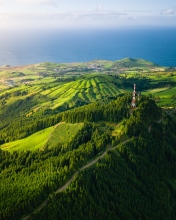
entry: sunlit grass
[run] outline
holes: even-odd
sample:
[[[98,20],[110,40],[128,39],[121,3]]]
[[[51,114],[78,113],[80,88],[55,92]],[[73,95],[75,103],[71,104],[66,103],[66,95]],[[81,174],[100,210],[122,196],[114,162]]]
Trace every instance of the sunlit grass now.
[[[44,146],[47,141],[49,136],[54,129],[54,127],[50,127],[50,128],[45,129],[41,131],[37,132],[34,134],[23,139],[15,141],[1,145],[1,147],[3,150],[7,150],[11,152],[16,151],[22,151],[31,150],[33,151],[41,148],[44,147]]]

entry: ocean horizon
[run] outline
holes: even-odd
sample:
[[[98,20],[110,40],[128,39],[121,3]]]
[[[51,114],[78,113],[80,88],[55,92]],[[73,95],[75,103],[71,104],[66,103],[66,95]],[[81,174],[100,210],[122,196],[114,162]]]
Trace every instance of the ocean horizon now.
[[[114,61],[128,57],[135,58],[139,58],[151,61],[162,66],[169,66],[176,67],[176,28],[170,27],[165,28],[163,27],[158,28],[150,27],[143,28],[107,29],[100,30],[91,29],[73,30],[45,29],[39,30],[5,30],[1,33],[0,40],[0,66],[8,65],[15,66],[39,63],[44,62],[69,63],[70,62],[85,62],[95,60],[109,60]]]

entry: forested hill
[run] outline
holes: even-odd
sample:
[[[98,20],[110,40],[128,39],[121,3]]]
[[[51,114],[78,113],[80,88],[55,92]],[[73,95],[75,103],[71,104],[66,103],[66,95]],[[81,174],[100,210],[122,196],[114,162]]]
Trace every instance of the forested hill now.
[[[31,219],[110,219],[162,219],[176,219],[176,172],[175,168],[176,164],[176,137],[175,133],[176,125],[176,114],[168,115],[163,114],[161,110],[156,107],[155,103],[151,100],[146,100],[139,105],[139,107],[124,124],[124,131],[129,135],[130,141],[124,145],[120,144],[115,150],[109,150],[106,156],[95,165],[88,169],[80,172],[68,188],[63,192],[57,195],[53,194],[50,197],[47,206],[38,213],[34,215]]]
[[[154,101],[146,97],[142,97],[138,104],[138,108],[134,110],[129,109],[131,97],[126,95],[114,100],[94,103],[65,112],[54,115],[45,119],[39,120],[34,123],[34,127],[28,123],[24,129],[19,128],[20,132],[31,132],[32,128],[39,129],[53,125],[61,121],[72,123],[82,123],[80,129],[68,143],[54,145],[53,147],[47,146],[41,149],[33,151],[15,151],[11,153],[0,149],[0,180],[1,184],[0,197],[0,219],[6,220],[21,219],[30,214],[29,219],[43,220],[64,219],[167,219],[176,219],[176,173],[175,169],[176,163],[176,137],[175,133],[176,125],[176,112],[162,109],[157,106]],[[77,174],[71,183],[65,190],[57,194],[54,193],[66,183],[76,172]],[[80,170],[96,158],[99,158],[101,155],[105,155],[103,157],[86,169]],[[44,201],[48,201],[44,208],[35,212],[33,211]],[[14,136],[12,130],[8,134],[12,139]]]

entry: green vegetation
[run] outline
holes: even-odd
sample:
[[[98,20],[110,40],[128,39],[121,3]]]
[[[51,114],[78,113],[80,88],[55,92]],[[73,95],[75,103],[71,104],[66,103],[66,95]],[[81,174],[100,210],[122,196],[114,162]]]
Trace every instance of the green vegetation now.
[[[143,70],[150,70],[152,68],[157,68],[158,66],[158,65],[149,61],[148,61],[141,59],[126,58],[121,60],[113,62],[113,67],[124,68],[126,69],[127,68],[131,70],[140,70],[140,68]]]
[[[26,210],[30,211],[43,201],[47,196],[50,193],[65,182],[70,176],[74,172],[88,161],[95,157],[101,152],[106,149],[107,146],[111,144],[111,129],[104,130],[93,124],[84,123],[73,125],[61,124],[54,128],[49,128],[50,132],[50,136],[46,145],[42,150],[30,151],[26,149],[23,151],[15,151],[10,154],[10,153],[1,150],[0,163],[0,167],[1,173],[0,177],[1,185],[1,196],[2,200],[0,204],[1,217],[7,219],[19,218]],[[129,96],[112,101],[107,101],[107,103],[95,103],[65,112],[42,120],[41,122],[35,120],[36,124],[30,124],[31,128],[23,126],[19,127],[18,126],[19,134],[36,126],[36,130],[41,129],[41,126],[47,126],[51,123],[56,124],[56,121],[62,119],[65,121],[75,123],[73,122],[98,121],[102,120],[105,121],[118,121],[128,114],[126,105],[129,101]],[[69,132],[73,129],[72,134],[68,142],[60,143],[51,136],[56,137],[59,132],[59,127],[60,125]],[[15,139],[18,133],[14,133],[14,127],[11,125],[7,131],[9,131],[9,138]],[[38,132],[31,137],[36,137],[37,135],[41,138],[44,136],[46,141],[46,129],[44,134],[40,136]],[[69,135],[61,133],[60,140]],[[30,135],[28,146],[33,143]]]
[[[78,131],[82,128],[84,124],[82,123],[69,124],[65,123],[60,123],[53,127],[53,126],[42,130],[37,132],[32,135],[31,135],[26,138],[15,141],[1,145],[1,149],[4,150],[8,150],[9,152],[18,151],[25,151],[29,150],[34,151],[38,149],[43,149],[46,147],[50,148],[55,147],[59,146],[57,145],[67,144],[75,137]]]
[[[136,59],[127,58],[122,60],[113,62],[109,61],[95,61],[84,63],[58,64],[48,62],[34,65],[19,67],[4,67],[0,69],[0,181],[1,185],[0,196],[0,219],[7,220],[23,219],[30,214],[29,219],[131,219],[165,219],[169,220],[176,219],[176,174],[175,170],[176,162],[176,137],[175,133],[176,125],[176,92],[176,74],[175,69],[162,67],[147,61]],[[137,90],[142,92],[142,96],[137,102],[137,109],[131,109],[131,94],[134,82],[137,86]],[[42,204],[41,209],[36,208]]]
[[[48,138],[48,137],[52,132],[54,128],[53,127],[49,127],[51,128],[44,129],[26,138],[19,140],[4,144],[5,145],[1,145],[1,149],[3,150],[7,150],[11,152],[16,151],[24,151],[29,150],[33,151],[44,147],[46,142],[47,142]]]
[[[60,122],[76,123],[85,122],[97,122],[101,120],[115,122],[120,120],[124,117],[129,114],[128,112],[127,105],[130,105],[131,96],[127,95],[128,96],[120,97],[116,100],[111,101],[106,99],[106,102],[100,102],[102,101],[97,102],[67,111],[49,116],[45,117],[32,118],[26,118],[14,119],[12,124],[8,124],[0,129],[0,142],[2,143],[9,142],[23,138],[24,138],[36,132],[49,127],[55,125]]]
[[[109,61],[96,61],[84,63],[57,64],[48,62],[39,64],[19,67],[6,67],[0,68],[0,99],[0,114],[2,115],[19,106],[17,110],[24,116],[34,116],[49,110],[60,111],[64,111],[70,108],[84,105],[91,102],[107,98],[114,97],[126,92],[132,91],[134,81],[138,85],[138,90],[147,94],[149,93],[154,96],[157,101],[158,105],[166,106],[175,106],[175,97],[174,97],[176,81],[176,72],[172,69],[161,67],[151,62],[140,59],[125,58],[121,60],[113,62]],[[166,94],[160,94],[161,89],[165,90]],[[30,105],[26,103],[30,98]]]
[[[74,138],[78,132],[80,130],[81,130],[84,125],[83,123],[76,123],[72,124],[64,123],[59,123],[51,134],[47,141],[45,145],[45,147],[51,148],[58,147],[56,146],[67,144],[71,142]]]
[[[80,172],[66,190],[58,194],[51,194],[49,198],[47,206],[40,211],[32,215],[30,219],[87,219],[171,219],[176,219],[176,206],[175,195],[176,189],[175,185],[176,175],[175,169],[176,153],[175,143],[176,139],[175,133],[176,123],[176,115],[168,116],[166,114],[162,115],[161,109],[157,108],[154,102],[150,100],[145,100],[140,103],[139,107],[130,118],[125,121],[124,130],[132,138],[125,144],[119,144],[115,150],[110,150],[103,159],[89,169]],[[130,126],[135,120],[135,126]],[[156,121],[160,118],[162,117],[161,121]],[[135,131],[135,127],[140,129]],[[134,138],[133,134],[137,135]]]
[[[83,215],[87,219],[101,219],[105,216],[109,219],[134,219],[139,218],[158,219],[173,219],[176,217],[175,208],[176,204],[175,197],[175,183],[176,175],[175,171],[176,151],[175,144],[176,112],[172,110],[166,112],[158,107],[153,100],[143,96],[138,104],[138,108],[130,115],[128,113],[128,103],[130,104],[129,96],[124,96],[113,101],[109,101],[105,104],[100,102],[92,104],[62,113],[62,117],[71,122],[80,121],[85,119],[90,123],[68,125],[63,123],[57,126],[55,128],[48,139],[48,145],[41,150],[33,151],[15,151],[10,153],[6,151],[0,150],[0,172],[1,189],[0,194],[1,198],[0,209],[0,213],[1,219],[19,219],[28,213],[30,213],[49,196],[48,202],[47,206],[40,211],[32,214],[29,219],[82,219]],[[106,156],[88,168],[81,171],[81,170],[65,191],[58,194],[52,193],[65,184],[73,174],[87,164],[94,158],[99,156],[108,149]],[[61,135],[59,126],[61,126],[69,132],[77,126],[77,131],[67,143],[59,143],[54,137],[60,134],[60,137],[68,137],[65,132]],[[121,144],[122,138],[128,140],[125,144]],[[116,111],[112,111],[112,109],[118,109],[118,115]],[[117,146],[111,150],[111,145]]]

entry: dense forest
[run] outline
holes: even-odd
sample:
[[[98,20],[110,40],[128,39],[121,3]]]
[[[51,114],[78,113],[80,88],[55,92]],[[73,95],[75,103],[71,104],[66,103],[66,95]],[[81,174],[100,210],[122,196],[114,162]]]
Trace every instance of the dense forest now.
[[[18,219],[23,213],[30,212],[46,198],[48,194],[56,190],[61,185],[77,170],[84,164],[92,158],[93,158],[100,152],[105,149],[107,144],[112,140],[108,131],[102,134],[90,124],[86,124],[77,135],[68,145],[59,146],[50,150],[47,147],[46,149],[32,152],[28,151],[24,152],[15,152],[11,154],[5,151],[0,150],[0,167],[1,175],[0,173],[1,188],[0,195],[1,199],[0,204],[0,219]]]
[[[20,127],[20,125],[14,121],[5,132],[8,137],[17,138],[21,131],[25,132],[26,135],[36,131],[55,124],[63,120],[64,121],[73,123],[76,122],[84,122],[84,126],[78,133],[74,139],[66,145],[61,145],[51,149],[47,147],[45,149],[32,152],[29,151],[21,152],[16,151],[11,154],[0,149],[0,170],[1,190],[0,195],[1,199],[0,208],[0,215],[2,219],[17,219],[28,210],[29,213],[46,198],[48,194],[56,190],[61,185],[77,170],[88,161],[95,157],[99,153],[107,147],[112,141],[111,130],[102,131],[92,122],[103,120],[108,121],[115,121],[117,122],[128,115],[127,106],[130,100],[128,94],[127,96],[121,97],[113,101],[107,101],[107,103],[95,103],[52,116]],[[3,128],[0,133],[3,134]]]
[[[68,143],[52,148],[47,147],[34,151],[17,151],[10,153],[0,149],[0,182],[1,186],[0,195],[0,219],[5,220],[20,219],[28,214],[32,213],[30,219],[176,219],[176,203],[175,199],[176,191],[176,173],[175,169],[176,163],[176,138],[175,134],[176,124],[176,113],[170,114],[156,105],[154,101],[146,97],[142,97],[138,104],[138,108],[134,110],[130,109],[131,95],[125,95],[114,100],[100,101],[67,111],[40,118],[33,119],[33,121],[26,119],[17,119],[12,122],[10,126],[4,126],[1,130],[1,142],[6,142],[24,137],[44,128],[52,126],[62,121],[72,123],[83,122],[84,125],[74,138]],[[106,123],[119,123],[122,122],[123,128],[119,136],[113,136],[111,127],[106,127]],[[56,194],[55,191],[62,186],[72,177],[75,172],[79,172],[65,191]],[[97,158],[105,152],[106,154],[99,161],[86,169],[81,170],[81,168],[95,158]],[[34,209],[43,202],[48,197],[47,204],[43,209],[34,213]],[[125,137],[126,142],[121,142],[121,136]],[[98,123],[102,122],[101,128]]]
[[[176,203],[175,199],[176,191],[176,187],[175,183],[176,177],[176,173],[175,169],[176,163],[176,138],[175,134],[176,122],[176,115],[162,115],[161,109],[158,108],[152,100],[146,100],[140,103],[139,107],[126,122],[125,131],[129,134],[130,140],[125,145],[119,144],[115,150],[109,150],[105,157],[95,165],[89,169],[80,172],[79,174],[71,184],[65,191],[58,194],[51,194],[47,206],[38,213],[33,214],[30,219],[126,219],[176,219]],[[130,125],[135,122],[135,126]],[[133,127],[137,127],[136,131]]]
[[[12,116],[7,116],[5,122],[1,123],[0,138],[0,143],[8,142],[26,137],[38,131],[48,127],[52,126],[61,121],[74,123],[81,122],[94,122],[102,120],[109,121],[114,121],[116,122],[122,119],[128,115],[128,106],[130,105],[131,97],[130,95],[126,95],[118,98],[117,100],[108,100],[108,99],[103,102],[102,101],[96,102],[91,103],[91,104],[76,108],[63,112],[55,114],[50,114],[38,117],[31,118],[21,117],[15,117],[12,122]]]

